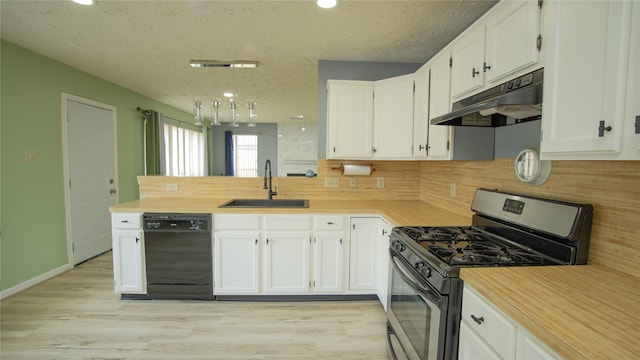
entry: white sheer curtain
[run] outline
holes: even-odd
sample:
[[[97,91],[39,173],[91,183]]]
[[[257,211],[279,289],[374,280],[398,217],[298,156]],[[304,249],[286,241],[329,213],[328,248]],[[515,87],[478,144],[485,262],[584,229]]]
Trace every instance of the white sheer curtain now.
[[[202,176],[206,174],[205,142],[202,129],[189,124],[184,123],[162,116],[161,126],[162,130],[163,150],[164,159],[162,159],[164,166],[164,174],[171,176]]]

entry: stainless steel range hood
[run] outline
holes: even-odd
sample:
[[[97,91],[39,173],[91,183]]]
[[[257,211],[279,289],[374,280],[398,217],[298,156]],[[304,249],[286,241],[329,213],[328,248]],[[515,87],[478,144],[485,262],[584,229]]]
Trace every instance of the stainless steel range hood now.
[[[514,79],[492,88],[454,103],[452,107],[452,112],[432,119],[430,124],[441,125],[495,127],[519,123],[540,118],[542,107],[543,68]]]

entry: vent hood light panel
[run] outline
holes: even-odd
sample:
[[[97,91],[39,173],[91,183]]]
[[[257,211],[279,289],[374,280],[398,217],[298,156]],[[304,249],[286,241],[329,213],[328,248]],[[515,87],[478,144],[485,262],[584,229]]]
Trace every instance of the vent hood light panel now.
[[[540,119],[542,107],[542,90],[543,68],[533,72],[504,83],[500,85],[454,103],[452,107],[453,111],[445,115],[432,119],[430,124],[441,125],[496,127]]]

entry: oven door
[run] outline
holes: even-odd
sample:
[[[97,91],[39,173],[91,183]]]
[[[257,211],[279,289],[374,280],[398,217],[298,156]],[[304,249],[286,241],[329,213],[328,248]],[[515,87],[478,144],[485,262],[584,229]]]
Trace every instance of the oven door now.
[[[443,315],[446,311],[447,297],[430,287],[428,283],[422,278],[417,273],[403,258],[397,256],[394,250],[390,249],[391,258],[390,285],[388,309],[388,350],[393,359],[417,359],[424,360],[441,359],[444,355],[444,335],[440,336],[443,325]]]

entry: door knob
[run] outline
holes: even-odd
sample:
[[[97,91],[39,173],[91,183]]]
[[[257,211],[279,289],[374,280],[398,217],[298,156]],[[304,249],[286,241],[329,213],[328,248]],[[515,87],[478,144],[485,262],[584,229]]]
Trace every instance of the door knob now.
[[[117,193],[117,190],[113,188],[109,190],[110,194],[114,194]]]

